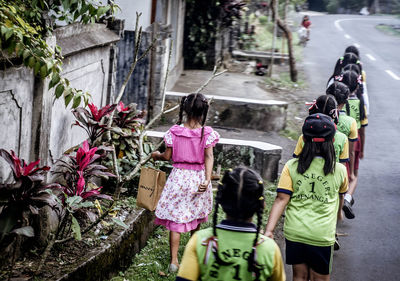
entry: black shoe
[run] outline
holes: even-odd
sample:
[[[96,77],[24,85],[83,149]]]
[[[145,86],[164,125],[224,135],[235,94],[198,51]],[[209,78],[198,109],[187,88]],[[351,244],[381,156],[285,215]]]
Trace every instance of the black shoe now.
[[[335,240],[334,247],[334,251],[336,251],[340,249],[340,243],[339,245],[337,234],[335,234]]]
[[[345,214],[345,217],[348,219],[354,219],[355,217],[354,213],[351,207],[351,203],[350,203],[346,200],[344,200],[344,203],[343,208],[342,208]]]
[[[355,202],[354,198],[352,196],[351,203],[350,201],[351,206],[353,206]]]

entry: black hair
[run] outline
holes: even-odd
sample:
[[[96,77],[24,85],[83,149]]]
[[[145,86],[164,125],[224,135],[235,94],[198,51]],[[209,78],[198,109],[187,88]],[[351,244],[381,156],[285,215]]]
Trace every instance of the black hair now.
[[[298,173],[303,174],[305,173],[311,164],[315,156],[321,156],[325,161],[323,170],[325,175],[333,172],[335,168],[336,162],[336,158],[335,151],[333,143],[333,140],[330,140],[322,142],[316,142],[310,141],[304,138],[304,146],[302,151],[299,156],[297,171]]]
[[[351,93],[355,93],[357,97],[360,101],[359,107],[360,115],[360,120],[364,119],[366,115],[364,107],[365,104],[362,92],[362,89],[360,89],[359,76],[355,71],[346,71],[341,76],[342,82],[348,86]],[[348,115],[350,113],[350,109],[349,106],[346,106],[346,110]]]
[[[261,177],[254,171],[245,167],[239,167],[232,170],[227,170],[224,175],[222,180],[219,185],[217,194],[213,219],[213,233],[214,237],[217,237],[216,229],[219,204],[228,216],[240,220],[245,220],[251,218],[256,212],[257,216],[257,229],[256,236],[253,242],[251,254],[247,257],[248,265],[248,271],[253,273],[257,276],[255,280],[259,280],[260,276],[260,270],[262,269],[262,265],[258,264],[256,260],[256,248],[262,221],[262,217],[264,206],[264,199],[263,195],[264,189],[263,183]],[[221,265],[230,265],[231,263],[223,261],[220,257],[217,249],[213,253],[217,263]]]
[[[350,94],[350,91],[348,87],[344,83],[337,81],[336,81],[333,83],[327,88],[326,93],[328,95],[333,95],[336,100],[338,105],[347,104],[347,100]]]
[[[333,74],[331,76],[328,80],[328,84],[331,79],[336,77],[342,74],[343,70],[344,67],[349,64],[356,64],[360,65],[360,68],[362,71],[358,56],[353,53],[345,53],[345,55],[344,56],[339,58],[336,63]]]
[[[321,113],[327,115],[333,119],[336,124],[338,123],[337,102],[333,96],[331,95],[320,95],[322,96],[318,97],[315,103],[311,108],[310,106],[309,113],[310,115],[318,113]]]
[[[361,68],[360,64],[355,64],[351,63],[353,64],[348,64],[344,67],[343,68],[343,72],[348,71],[354,71],[359,75],[361,75]]]
[[[360,58],[359,51],[357,47],[353,45],[348,46],[345,50],[345,54],[347,53],[351,53],[355,54],[358,58]]]
[[[203,94],[199,93],[192,93],[187,96],[183,97],[180,104],[179,118],[177,122],[178,126],[182,123],[183,117],[183,112],[185,112],[188,120],[195,120],[199,122],[202,126],[202,132],[201,136],[203,139],[204,131],[204,127],[207,117],[209,107],[209,103]]]

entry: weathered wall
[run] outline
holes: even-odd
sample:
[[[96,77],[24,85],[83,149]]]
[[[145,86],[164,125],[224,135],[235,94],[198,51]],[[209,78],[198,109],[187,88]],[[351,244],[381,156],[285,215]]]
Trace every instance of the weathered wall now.
[[[48,80],[44,81],[34,77],[32,71],[24,67],[18,67],[0,71],[0,127],[4,133],[0,137],[0,148],[16,151],[19,156],[27,161],[31,161],[41,158],[41,165],[51,165],[53,160],[61,156],[65,150],[83,141],[86,137],[84,130],[71,126],[74,119],[70,108],[65,108],[64,99],[57,99],[53,105],[54,89],[48,90]],[[110,72],[110,51],[114,43],[119,40],[118,36],[101,24],[83,25],[75,24],[57,29],[54,36],[47,42],[52,45],[56,43],[61,46],[64,58],[62,75],[70,80],[71,86],[91,93],[93,103],[98,106],[105,105],[108,97],[108,87]],[[0,181],[4,181],[6,176],[10,174],[5,162],[0,159]]]
[[[31,148],[31,143],[30,141],[32,132],[31,128],[33,105],[33,92],[34,76],[32,71],[22,67],[14,67],[0,72],[0,129],[2,133],[0,135],[0,147],[9,150],[13,150],[22,157],[28,159]],[[11,170],[8,168],[8,164],[0,157],[0,182],[5,181],[10,175]]]

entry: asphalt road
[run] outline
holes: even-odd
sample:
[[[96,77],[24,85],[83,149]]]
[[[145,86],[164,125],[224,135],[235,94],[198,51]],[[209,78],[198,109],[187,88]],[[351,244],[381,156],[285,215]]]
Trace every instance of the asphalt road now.
[[[361,60],[366,71],[370,105],[369,125],[366,130],[366,139],[365,158],[360,162],[359,181],[355,196],[356,203],[353,207],[356,215],[356,219],[343,221],[339,226],[338,231],[349,235],[340,238],[341,248],[334,256],[333,271],[331,280],[340,281],[387,281],[400,280],[400,123],[400,37],[389,36],[377,30],[375,26],[380,23],[400,23],[399,19],[380,16],[361,16],[343,15],[327,16],[311,16],[312,25],[311,38],[304,52],[305,58],[305,70],[309,80],[311,91],[317,96],[324,93],[327,80],[332,73],[337,58],[343,55],[345,47],[351,44],[357,44],[360,50]]]

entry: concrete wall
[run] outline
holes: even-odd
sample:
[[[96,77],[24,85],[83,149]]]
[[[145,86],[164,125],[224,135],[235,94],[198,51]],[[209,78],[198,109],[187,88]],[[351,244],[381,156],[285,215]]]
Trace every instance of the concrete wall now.
[[[53,105],[54,95],[54,89],[48,90],[48,80],[44,81],[34,77],[32,71],[21,66],[14,68],[10,68],[0,72],[0,128],[4,133],[0,137],[0,147],[9,150],[14,150],[19,156],[27,161],[31,161],[42,158],[41,165],[51,165],[54,159],[59,158],[65,150],[83,141],[87,136],[83,129],[76,127],[71,128],[74,118],[70,108],[65,108],[63,98],[56,100]],[[64,58],[62,76],[70,80],[71,86],[89,92],[92,97],[92,102],[98,106],[105,105],[110,94],[108,86],[110,75],[113,71],[110,67],[110,51],[114,43],[119,40],[118,36],[101,24],[85,25],[74,24],[70,26],[66,26],[56,30],[55,35],[49,42],[50,45],[59,44],[62,49]],[[0,159],[0,181],[5,181],[9,171],[4,161]]]
[[[31,148],[31,137],[32,133],[31,128],[32,122],[33,100],[34,93],[33,92],[34,76],[32,71],[22,67],[14,67],[0,72],[0,132],[0,147],[9,150],[14,150],[17,154],[26,159],[29,159],[29,155]],[[0,182],[4,182],[10,179],[10,170],[7,163],[0,157]]]
[[[143,26],[143,30],[151,25],[151,18],[152,0],[116,0],[115,3],[118,4],[121,9],[116,13],[115,17],[121,19],[125,19],[125,30],[135,31],[136,16],[136,12],[142,13],[142,14],[139,20],[139,26]]]

